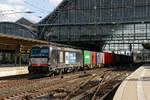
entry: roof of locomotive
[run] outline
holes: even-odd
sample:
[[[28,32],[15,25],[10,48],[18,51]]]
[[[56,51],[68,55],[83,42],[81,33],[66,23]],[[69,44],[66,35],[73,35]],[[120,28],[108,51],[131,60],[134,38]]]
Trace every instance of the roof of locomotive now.
[[[49,47],[56,48],[59,50],[72,51],[81,51],[81,49],[71,47],[65,46],[67,45],[63,46],[64,45],[60,46],[48,45],[34,45],[36,46],[32,46],[32,48],[35,47],[40,47],[41,48],[43,47],[47,47],[51,48]]]

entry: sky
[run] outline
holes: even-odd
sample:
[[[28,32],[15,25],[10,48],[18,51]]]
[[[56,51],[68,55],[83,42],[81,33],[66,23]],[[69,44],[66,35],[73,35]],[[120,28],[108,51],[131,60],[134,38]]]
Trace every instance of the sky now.
[[[44,18],[46,16],[53,11],[62,0],[0,0],[0,22],[5,21],[9,21],[14,22],[22,17],[26,18],[34,22],[38,22]],[[27,11],[35,12],[33,13],[22,13],[25,12],[29,12]]]

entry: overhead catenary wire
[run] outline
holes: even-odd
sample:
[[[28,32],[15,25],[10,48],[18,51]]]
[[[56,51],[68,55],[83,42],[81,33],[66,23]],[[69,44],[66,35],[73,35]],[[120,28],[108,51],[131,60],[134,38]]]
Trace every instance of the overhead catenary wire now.
[[[24,13],[30,13],[28,14],[33,13],[35,12],[28,11],[26,12],[16,12],[4,13],[0,14],[1,15],[6,15],[11,14]]]
[[[44,16],[51,12],[52,11],[47,10],[45,7],[44,1],[45,2],[46,2],[47,5],[48,0],[45,0],[39,1],[36,3],[35,1],[34,4],[32,2],[25,0],[21,0],[23,1],[22,5],[24,5],[28,7],[30,7],[28,8],[32,10],[30,11],[35,13],[32,13],[32,16],[34,16],[34,19],[37,15],[37,18],[43,18],[43,16]],[[13,15],[26,12],[27,11],[21,11],[15,7],[17,6],[15,5],[19,5],[15,2],[13,2],[10,4],[14,6],[11,7],[13,8],[9,10],[5,9],[7,10],[3,9],[5,10],[0,10],[0,16],[4,16],[2,17],[6,16],[4,20],[6,21],[10,19],[7,17]],[[36,6],[39,5],[40,4],[40,6]],[[42,8],[41,6],[43,4]],[[6,0],[5,2],[7,2]],[[39,2],[41,2],[43,3],[41,3]]]
[[[36,14],[37,18],[39,18],[40,19],[43,18],[43,16],[47,15],[47,14],[49,14],[51,11],[47,10],[47,8],[45,8],[45,4],[47,4],[48,1],[47,0],[42,0],[42,3],[38,4],[35,5],[35,1],[34,4],[31,3],[32,2],[26,1],[26,0],[23,0],[24,4],[26,4],[33,8],[37,10],[34,10],[34,12],[39,14],[44,14],[44,15],[38,15],[38,16]],[[37,5],[40,5],[40,6],[43,4],[43,6],[42,7],[39,7]],[[43,2],[45,2],[44,4]],[[45,9],[44,8],[45,8]]]
[[[31,3],[24,0],[23,1],[24,3],[32,7],[37,9],[42,12],[44,11],[45,12],[49,12],[49,11],[42,8],[38,7]]]
[[[13,11],[15,10],[0,10],[0,12],[8,12]]]

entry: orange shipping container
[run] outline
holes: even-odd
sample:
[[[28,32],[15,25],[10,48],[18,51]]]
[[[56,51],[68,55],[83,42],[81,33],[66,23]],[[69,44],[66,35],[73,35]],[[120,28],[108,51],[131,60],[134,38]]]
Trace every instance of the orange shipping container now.
[[[97,52],[92,52],[91,50],[91,63],[92,65],[96,65],[97,64],[96,61],[97,63],[96,56],[97,58],[96,53]]]

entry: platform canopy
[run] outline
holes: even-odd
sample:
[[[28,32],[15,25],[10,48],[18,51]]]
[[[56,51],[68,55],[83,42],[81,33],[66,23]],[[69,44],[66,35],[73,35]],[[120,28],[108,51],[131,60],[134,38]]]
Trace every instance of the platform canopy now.
[[[6,34],[0,33],[0,51],[4,51],[2,50],[9,51],[19,51],[21,48],[21,51],[28,51],[30,50],[32,46],[37,45],[49,45],[53,46],[66,47],[77,48],[69,45],[65,45],[51,42],[44,41],[30,38],[28,38],[17,36],[10,35]]]
[[[15,51],[20,49],[20,46],[22,50],[30,50],[33,45],[37,45],[41,44],[46,45],[50,44],[50,42],[43,41],[30,38],[28,38],[17,36],[10,35],[6,34],[0,33],[0,50],[14,50],[12,51],[16,50]]]

